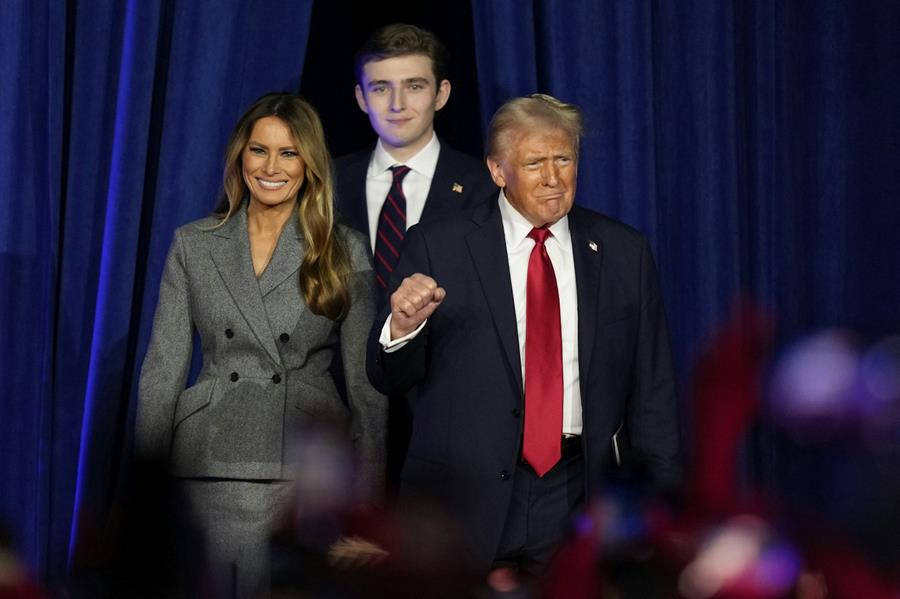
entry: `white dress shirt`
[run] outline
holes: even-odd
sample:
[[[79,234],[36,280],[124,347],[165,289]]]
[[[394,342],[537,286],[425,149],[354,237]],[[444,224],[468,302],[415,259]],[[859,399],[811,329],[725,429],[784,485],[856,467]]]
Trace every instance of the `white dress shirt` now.
[[[571,239],[567,215],[549,227],[551,234],[544,243],[554,269],[559,297],[562,351],[563,397],[563,424],[562,433],[580,435],[582,431],[582,414],[579,381],[577,292]],[[505,239],[516,317],[522,380],[525,381],[526,298],[528,264],[535,241],[527,236],[534,226],[512,206],[501,190],[499,204]]]
[[[420,221],[439,157],[440,145],[437,136],[433,134],[431,140],[416,154],[402,164],[411,168],[402,181],[402,187],[406,201],[406,229]],[[370,160],[366,177],[366,200],[368,221],[372,252],[374,252],[377,224],[381,209],[393,182],[393,174],[389,168],[400,163],[388,154],[379,138]]]
[[[563,415],[562,434],[581,435],[583,427],[578,358],[578,319],[577,294],[572,246],[567,215],[550,227],[551,236],[544,243],[554,269],[559,297],[562,346],[563,400]],[[523,382],[525,377],[526,295],[528,263],[535,242],[527,236],[533,227],[509,202],[502,190],[499,195],[499,206],[504,233],[516,317],[521,371]],[[381,330],[380,341],[384,349],[389,352],[398,350],[423,329],[425,322],[411,333],[395,340],[390,339],[390,314]]]

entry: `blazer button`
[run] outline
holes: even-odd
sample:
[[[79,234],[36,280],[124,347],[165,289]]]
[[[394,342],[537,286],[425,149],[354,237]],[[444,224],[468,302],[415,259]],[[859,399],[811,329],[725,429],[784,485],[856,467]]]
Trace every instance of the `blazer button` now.
[[[226,328],[224,332],[226,338],[231,339],[234,335],[233,331],[229,328]]]
[[[511,410],[511,413],[514,418],[519,418],[521,415],[521,409],[517,408]]]
[[[281,378],[279,374],[277,373],[273,375],[272,378],[273,383],[278,384],[281,382]]]
[[[232,372],[230,375],[230,379],[232,382],[236,382],[239,380],[239,376],[237,372]]]
[[[500,476],[501,480],[507,480],[511,477],[510,476],[509,472],[507,470],[503,470],[500,472]]]
[[[282,333],[279,337],[279,340],[284,343],[287,343],[290,339],[290,335],[286,333]]]

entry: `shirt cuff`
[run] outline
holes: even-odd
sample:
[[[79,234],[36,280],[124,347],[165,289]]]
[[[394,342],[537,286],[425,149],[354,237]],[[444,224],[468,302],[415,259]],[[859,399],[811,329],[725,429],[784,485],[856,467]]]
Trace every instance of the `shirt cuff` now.
[[[415,330],[408,334],[395,340],[391,340],[390,335],[390,326],[393,316],[389,314],[383,327],[382,328],[379,340],[383,350],[387,353],[391,353],[400,349],[406,345],[411,340],[415,338],[424,327],[427,322],[427,319],[420,324]]]

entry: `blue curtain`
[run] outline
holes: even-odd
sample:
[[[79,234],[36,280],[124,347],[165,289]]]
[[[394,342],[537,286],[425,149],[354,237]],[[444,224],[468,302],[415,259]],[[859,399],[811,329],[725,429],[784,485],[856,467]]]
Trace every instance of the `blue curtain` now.
[[[137,375],[146,346],[164,257],[175,227],[212,211],[220,185],[223,149],[231,126],[253,99],[269,91],[299,89],[313,0],[277,1],[41,1],[0,4],[0,115],[0,280],[4,289],[0,302],[2,376],[0,380],[0,520],[10,523],[26,559],[49,581],[63,577],[75,544],[95,534],[114,497],[128,455]]]
[[[677,361],[682,374],[689,370],[702,345],[738,301],[750,297],[775,315],[783,338],[814,327],[848,325],[871,333],[900,325],[900,252],[894,239],[900,223],[900,85],[894,73],[900,71],[900,5],[888,2],[849,3],[838,0],[810,2],[706,2],[554,0],[473,0],[473,7],[483,128],[494,110],[508,97],[541,91],[582,106],[588,127],[580,163],[577,202],[626,221],[645,232],[653,243],[660,269]]]
[[[900,218],[900,3],[871,1],[719,1],[472,0],[482,128],[502,100],[540,90],[584,107],[588,128],[580,164],[578,202],[622,219],[648,233],[659,263],[679,369],[685,375],[702,345],[741,297],[751,297],[774,312],[784,338],[814,327],[841,324],[872,332],[899,328],[900,252],[894,239]],[[62,578],[76,542],[92,537],[114,499],[130,444],[137,373],[145,350],[164,256],[175,227],[211,211],[221,176],[221,153],[230,127],[250,101],[267,91],[299,89],[313,0],[12,1],[0,3],[0,421],[0,520],[10,523],[27,559],[48,581]],[[334,89],[336,103],[353,91]],[[338,59],[319,55],[309,59],[329,63]],[[335,129],[352,119],[324,123]]]

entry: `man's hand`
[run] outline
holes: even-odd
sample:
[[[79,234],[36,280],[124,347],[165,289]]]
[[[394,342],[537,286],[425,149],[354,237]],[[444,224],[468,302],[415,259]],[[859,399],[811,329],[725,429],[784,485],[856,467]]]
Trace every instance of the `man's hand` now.
[[[390,297],[391,311],[391,320],[390,331],[392,340],[405,336],[412,332],[434,312],[446,296],[446,291],[437,285],[435,280],[423,274],[416,273],[403,280],[400,286]]]

